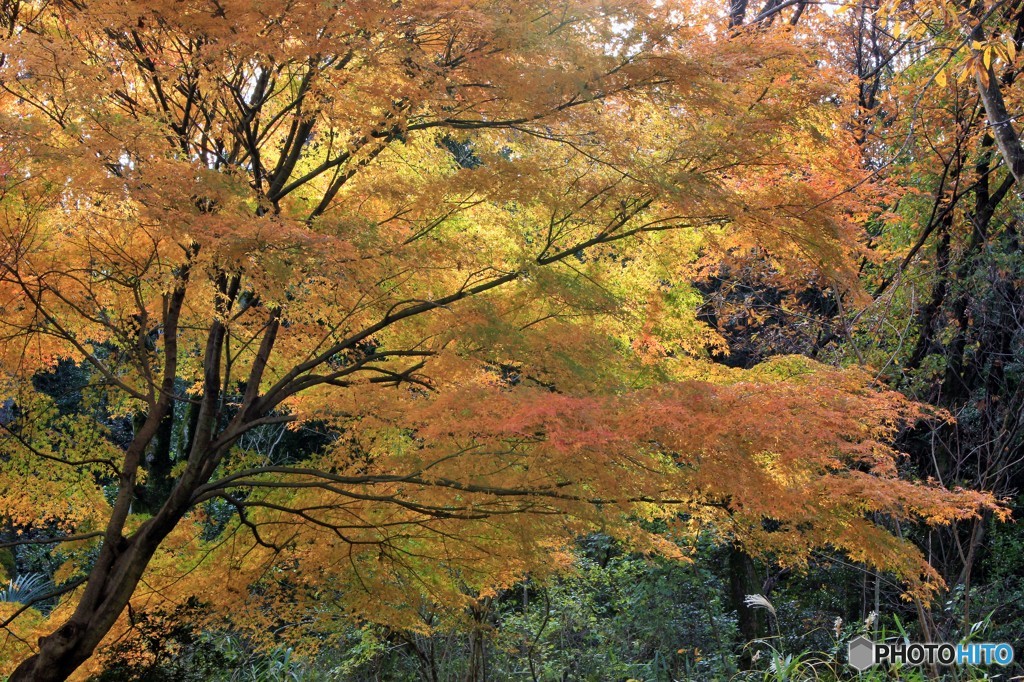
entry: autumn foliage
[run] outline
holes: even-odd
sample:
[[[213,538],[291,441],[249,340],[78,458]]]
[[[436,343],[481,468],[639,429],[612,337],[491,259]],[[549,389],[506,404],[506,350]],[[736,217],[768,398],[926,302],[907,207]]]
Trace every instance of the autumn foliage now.
[[[0,107],[0,396],[12,410],[0,433],[0,511],[4,523],[69,541],[58,606],[47,619],[19,606],[4,612],[4,662],[15,680],[66,679],[128,624],[127,609],[198,596],[258,634],[272,613],[295,612],[314,630],[343,613],[412,628],[420,601],[459,607],[529,574],[539,579],[561,568],[573,539],[599,528],[641,549],[685,559],[689,538],[709,528],[753,552],[797,567],[816,549],[829,547],[900,577],[915,595],[926,596],[938,578],[915,549],[875,520],[942,523],[995,506],[990,496],[900,480],[893,438],[921,409],[897,393],[879,389],[870,373],[786,357],[748,371],[724,369],[708,359],[722,339],[697,319],[694,274],[729,250],[757,248],[787,273],[813,269],[842,291],[855,292],[863,219],[877,189],[865,176],[841,88],[800,40],[726,31],[711,9],[668,2],[288,2],[15,2],[4,3]],[[32,381],[64,358],[86,367],[81,410],[68,415]],[[270,453],[255,446],[261,434],[295,434],[313,426],[329,436],[314,450]],[[213,505],[233,515],[210,534]]]

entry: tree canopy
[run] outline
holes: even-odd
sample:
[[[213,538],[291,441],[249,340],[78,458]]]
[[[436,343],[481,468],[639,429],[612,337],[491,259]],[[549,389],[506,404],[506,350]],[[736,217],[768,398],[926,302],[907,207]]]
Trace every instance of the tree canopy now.
[[[754,251],[794,278],[811,271],[850,301],[863,300],[856,271],[866,249],[865,218],[888,189],[873,179],[850,114],[857,94],[836,77],[835,58],[791,34],[729,29],[711,6],[668,2],[294,1],[12,2],[0,5],[0,151],[0,430],[0,516],[35,542],[63,543],[70,557],[47,599],[60,601],[45,619],[28,604],[3,610],[3,656],[15,680],[64,680],[131,623],[132,608],[201,596],[221,612],[241,614],[257,633],[288,611],[308,629],[327,628],[339,612],[410,628],[421,600],[457,606],[526,576],[557,572],[573,539],[598,528],[639,549],[685,559],[686,539],[709,527],[754,552],[794,566],[825,546],[899,576],[913,595],[926,596],[940,579],[913,545],[876,522],[878,518],[943,523],[998,509],[992,496],[899,478],[894,437],[927,411],[856,367],[839,369],[788,356],[742,371],[711,362],[726,343],[699,318],[695,274],[736,250]],[[81,367],[76,410],[67,410],[38,378],[68,360]]]

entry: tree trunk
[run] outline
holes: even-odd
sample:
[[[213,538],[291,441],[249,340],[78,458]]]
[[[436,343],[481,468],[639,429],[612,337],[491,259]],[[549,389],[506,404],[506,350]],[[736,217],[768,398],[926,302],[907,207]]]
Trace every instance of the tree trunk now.
[[[749,594],[761,591],[757,583],[755,568],[751,557],[734,544],[730,549],[728,562],[729,570],[730,599],[737,615],[739,633],[742,640],[741,644],[746,644],[758,638],[760,633],[760,625],[757,611],[745,603],[745,597]],[[751,656],[748,648],[744,648],[741,657],[740,666],[747,670],[752,663]]]
[[[66,679],[91,656],[100,642],[113,626],[127,605],[156,549],[174,524],[160,524],[165,530],[161,531],[155,524],[149,523],[130,540],[124,539],[113,545],[105,543],[98,559],[90,574],[86,588],[74,613],[66,623],[51,634],[39,639],[39,652],[23,661],[9,678],[9,682],[58,682]]]
[[[1024,196],[1024,149],[1013,124],[1014,118],[1008,112],[1001,88],[1000,80],[990,64],[982,70],[976,71],[974,78],[977,92],[985,110],[991,132],[997,147],[1009,171],[1016,182],[1018,196]],[[977,24],[971,29],[969,34],[972,41],[983,42],[988,41],[980,17],[982,7],[979,3],[971,9]],[[976,56],[978,51],[973,50]]]

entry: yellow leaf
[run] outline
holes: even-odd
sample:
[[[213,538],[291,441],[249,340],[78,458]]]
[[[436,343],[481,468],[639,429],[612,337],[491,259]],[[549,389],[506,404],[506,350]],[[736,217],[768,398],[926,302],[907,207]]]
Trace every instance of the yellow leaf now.
[[[987,46],[983,52],[983,63],[986,70],[990,67],[992,54],[992,48]]]
[[[983,68],[980,62],[975,62],[974,67],[975,73],[983,88],[987,88],[989,85],[989,74],[987,70]]]
[[[945,69],[940,69],[935,75],[935,82],[941,87],[946,86],[947,82],[947,77]]]

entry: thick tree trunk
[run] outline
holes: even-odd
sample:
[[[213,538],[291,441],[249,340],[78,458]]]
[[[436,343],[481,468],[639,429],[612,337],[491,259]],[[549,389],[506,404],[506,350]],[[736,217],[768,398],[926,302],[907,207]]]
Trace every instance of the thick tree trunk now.
[[[97,561],[90,571],[86,586],[70,619],[53,633],[39,639],[39,652],[21,662],[10,678],[10,682],[54,682],[65,680],[90,657],[129,603],[155,551],[191,506],[193,492],[209,479],[223,449],[211,449],[217,418],[221,352],[224,326],[214,322],[208,337],[204,383],[205,391],[187,467],[156,514],[141,525],[128,539],[122,535],[135,493],[136,475],[142,460],[165,418],[172,413],[171,399],[177,350],[174,333],[167,336],[169,370],[162,385],[163,395],[136,434],[125,454],[118,492]],[[166,326],[176,331],[176,315],[184,295],[183,289],[174,302],[174,316]]]
[[[752,559],[738,545],[733,545],[730,549],[728,558],[730,601],[737,614],[739,633],[742,646],[760,637],[760,625],[757,611],[746,604],[745,599],[747,595],[760,592],[761,588],[757,583],[755,567]],[[740,664],[744,669],[749,669],[752,663],[749,647],[744,647],[741,657]]]
[[[65,680],[92,655],[96,647],[113,626],[127,605],[138,584],[151,557],[173,524],[162,532],[152,532],[158,530],[154,524],[144,527],[130,541],[124,539],[115,546],[104,545],[79,603],[72,617],[60,628],[39,640],[39,652],[23,661],[9,678],[10,682],[55,682]]]
[[[95,649],[113,626],[130,601],[154,552],[182,518],[189,507],[193,490],[204,482],[208,475],[200,477],[186,472],[173,489],[167,501],[157,514],[146,522],[128,539],[118,535],[114,541],[105,540],[74,613],[66,623],[51,634],[39,639],[39,652],[23,661],[9,678],[9,682],[47,682],[65,680],[94,653]]]

